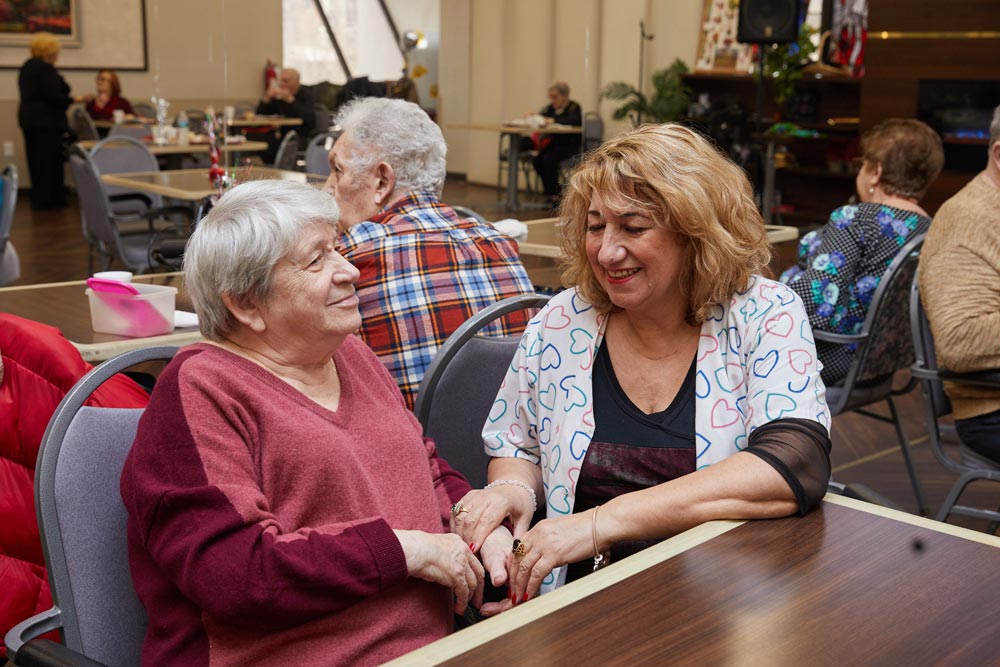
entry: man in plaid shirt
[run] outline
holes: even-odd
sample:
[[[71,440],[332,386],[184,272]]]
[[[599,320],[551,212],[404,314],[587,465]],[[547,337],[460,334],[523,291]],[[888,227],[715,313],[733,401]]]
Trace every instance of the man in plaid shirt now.
[[[445,177],[446,145],[440,129],[418,105],[397,99],[358,98],[341,109],[336,120],[343,132],[330,151],[331,174],[324,188],[335,196],[341,210],[341,251],[362,273],[356,285],[362,317],[361,335],[394,376],[411,410],[424,373],[445,339],[478,310],[504,298],[535,291],[518,256],[517,243],[488,225],[459,217],[453,209],[439,200]],[[506,316],[485,331],[494,334],[520,334],[528,319],[523,311]]]

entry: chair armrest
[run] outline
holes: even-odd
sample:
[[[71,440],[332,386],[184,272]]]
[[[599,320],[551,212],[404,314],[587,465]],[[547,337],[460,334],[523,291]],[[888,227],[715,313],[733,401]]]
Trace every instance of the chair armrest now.
[[[35,639],[23,645],[13,657],[13,664],[17,667],[108,667],[103,663],[98,662],[72,650],[61,644],[45,639]]]
[[[841,334],[813,329],[814,340],[843,345],[860,343],[868,339],[868,333],[856,334]]]
[[[938,371],[938,376],[941,380],[983,387],[1000,387],[1000,369],[994,369],[962,373],[958,373],[942,369]]]
[[[118,202],[136,200],[144,204],[144,208],[148,208],[152,205],[152,201],[149,196],[139,193],[124,193],[126,194],[109,195],[109,201],[116,203]]]
[[[147,214],[164,218],[174,214],[182,216],[190,222],[194,219],[194,214],[190,207],[176,205],[172,205],[150,210]]]

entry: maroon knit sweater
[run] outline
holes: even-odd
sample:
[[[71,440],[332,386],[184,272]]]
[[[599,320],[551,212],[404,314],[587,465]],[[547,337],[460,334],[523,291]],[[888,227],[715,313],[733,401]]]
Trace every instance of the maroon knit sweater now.
[[[127,510],[131,573],[150,620],[142,658],[147,665],[377,664],[446,635],[452,620],[450,591],[441,586],[408,577],[403,552],[391,529],[416,529],[437,533],[447,530],[450,507],[470,486],[440,458],[404,404],[394,381],[368,347],[351,335],[334,355],[343,388],[337,412],[328,411],[256,364],[215,346],[200,344],[183,349],[160,376],[122,474],[121,493]]]

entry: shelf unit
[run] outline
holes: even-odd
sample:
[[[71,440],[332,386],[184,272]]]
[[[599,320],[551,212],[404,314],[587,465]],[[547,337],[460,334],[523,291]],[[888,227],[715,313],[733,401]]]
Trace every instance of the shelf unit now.
[[[806,76],[798,82],[798,104],[789,105],[794,117],[788,119],[801,129],[816,131],[819,136],[811,137],[770,135],[766,133],[753,135],[754,143],[764,148],[767,156],[776,155],[777,168],[768,158],[759,184],[765,221],[798,226],[805,232],[824,224],[832,210],[846,203],[855,191],[851,160],[858,152],[860,97],[861,83],[854,78]],[[756,103],[757,84],[751,75],[706,73],[695,73],[686,76],[685,81],[697,96],[706,92],[714,106],[737,104],[745,110],[748,118],[753,116]],[[763,117],[773,120],[779,110],[773,100],[773,89],[765,80]]]

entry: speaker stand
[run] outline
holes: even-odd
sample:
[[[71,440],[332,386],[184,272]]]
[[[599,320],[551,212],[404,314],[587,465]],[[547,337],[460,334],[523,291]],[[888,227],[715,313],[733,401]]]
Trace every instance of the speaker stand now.
[[[770,224],[772,220],[775,197],[775,143],[772,137],[765,138],[764,133],[766,129],[764,119],[764,99],[765,55],[764,50],[767,45],[760,43],[758,47],[758,74],[756,86],[756,96],[755,133],[759,140],[766,143],[763,159],[763,181],[761,195],[761,213],[765,224]]]

